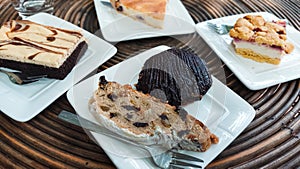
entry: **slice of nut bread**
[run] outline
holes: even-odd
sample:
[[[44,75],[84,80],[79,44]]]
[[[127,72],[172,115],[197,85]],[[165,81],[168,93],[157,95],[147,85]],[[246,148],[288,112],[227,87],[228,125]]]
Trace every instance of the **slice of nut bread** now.
[[[128,138],[129,139],[134,140],[147,145],[156,143],[161,137],[173,147],[177,147],[180,149],[195,151],[205,151],[210,147],[212,143],[217,143],[218,139],[215,135],[211,133],[205,125],[182,109],[177,109],[173,106],[171,106],[162,102],[158,99],[151,96],[135,90],[129,85],[124,85],[114,82],[109,82],[101,75],[98,89],[94,93],[89,103],[89,109],[100,123],[109,129]]]

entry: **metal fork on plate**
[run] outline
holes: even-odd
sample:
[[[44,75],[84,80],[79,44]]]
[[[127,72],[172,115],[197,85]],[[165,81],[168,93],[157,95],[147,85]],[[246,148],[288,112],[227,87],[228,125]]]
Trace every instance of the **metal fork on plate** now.
[[[187,168],[202,168],[201,165],[204,161],[201,159],[186,154],[180,153],[175,149],[172,149],[164,151],[158,154],[157,148],[155,148],[159,145],[151,146],[143,145],[133,141],[129,140],[122,136],[112,132],[104,127],[94,123],[79,116],[70,112],[65,111],[63,110],[58,116],[59,118],[75,125],[80,126],[88,130],[92,131],[111,137],[138,147],[143,149],[147,151],[151,156],[153,160],[153,162],[158,166],[156,167],[165,168],[176,168],[180,169]]]
[[[20,72],[10,72],[3,69],[0,69],[0,73],[1,72],[7,75],[10,81],[16,84],[21,85],[30,83],[35,82],[41,79],[42,78],[44,78],[48,76],[46,75],[30,75]]]
[[[231,25],[223,24],[211,23],[213,22],[207,22],[207,25],[211,28],[217,33],[221,35],[223,35],[229,33],[230,29],[231,29],[235,26]],[[281,19],[279,20],[286,22],[284,23],[289,24],[289,21],[286,19]]]
[[[232,25],[221,24],[217,24],[209,22],[207,22],[208,26],[211,28],[217,33],[221,35],[229,33],[230,29],[234,28],[233,27]]]

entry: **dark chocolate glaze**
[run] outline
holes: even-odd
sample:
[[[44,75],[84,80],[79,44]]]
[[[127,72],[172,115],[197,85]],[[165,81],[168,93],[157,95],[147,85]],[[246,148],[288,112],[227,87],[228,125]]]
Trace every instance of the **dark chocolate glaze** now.
[[[37,53],[32,55],[27,58],[31,60],[32,60],[39,54],[41,53],[39,52]]]
[[[53,42],[53,40],[54,42],[56,38],[54,37],[47,37],[47,41]]]

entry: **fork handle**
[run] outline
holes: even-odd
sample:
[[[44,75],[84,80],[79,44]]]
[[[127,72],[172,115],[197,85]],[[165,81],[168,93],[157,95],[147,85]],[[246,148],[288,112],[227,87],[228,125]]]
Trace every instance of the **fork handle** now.
[[[141,145],[133,141],[131,141],[124,137],[118,134],[114,133],[106,128],[88,120],[84,118],[70,112],[63,110],[62,110],[58,116],[61,119],[70,123],[81,127],[94,132],[105,135],[106,136],[111,137],[129,144],[143,148],[144,148],[145,145]]]
[[[14,84],[19,84],[19,85],[23,83],[23,81],[16,75],[12,72],[9,72],[2,69],[0,69],[0,73],[1,72],[7,75],[11,82],[16,83]]]

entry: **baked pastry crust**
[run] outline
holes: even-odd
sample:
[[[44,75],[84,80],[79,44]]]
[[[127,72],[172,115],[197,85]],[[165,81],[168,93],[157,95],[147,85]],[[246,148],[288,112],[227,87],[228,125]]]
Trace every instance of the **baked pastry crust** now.
[[[169,0],[110,0],[110,1],[112,5],[118,12],[128,16],[136,20],[144,23],[156,28],[162,28],[165,16],[166,8],[168,1]]]
[[[270,58],[269,56],[265,55],[263,55],[256,53],[252,50],[245,48],[240,48],[236,49],[236,52],[246,58],[251,59],[255,61],[263,63],[264,62],[274,64],[276,65],[280,63],[281,60],[277,58]]]

